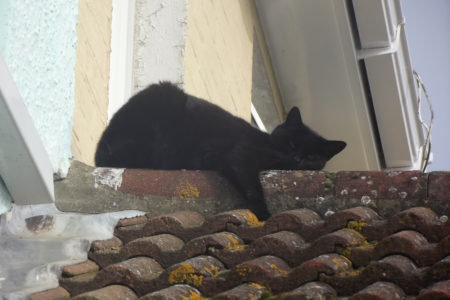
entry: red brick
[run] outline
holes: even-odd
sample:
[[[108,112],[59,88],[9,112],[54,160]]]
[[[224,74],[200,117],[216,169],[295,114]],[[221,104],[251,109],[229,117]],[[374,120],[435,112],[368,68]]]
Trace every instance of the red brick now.
[[[427,300],[450,299],[450,280],[446,280],[448,281],[444,281],[438,282],[434,284],[429,288],[425,290],[421,291],[421,292],[416,299],[419,300]]]
[[[108,299],[127,300],[137,300],[138,298],[134,292],[129,288],[124,286],[118,285],[112,285],[96,290],[84,293],[72,298],[74,300],[104,300]]]
[[[31,300],[66,300],[70,299],[70,295],[68,291],[61,287],[57,287],[57,288],[52,289],[32,294],[30,297]]]
[[[338,299],[337,293],[332,287],[325,283],[319,282],[311,282],[303,285],[291,291],[282,294],[279,299],[282,300],[310,299]]]
[[[64,267],[62,271],[62,276],[65,277],[71,277],[83,274],[85,273],[96,272],[99,270],[99,266],[94,262],[90,260],[77,264]]]
[[[401,288],[394,284],[389,282],[377,282],[365,288],[350,298],[350,300],[368,300],[366,299],[375,300],[382,300],[401,299],[405,299],[405,294]]]

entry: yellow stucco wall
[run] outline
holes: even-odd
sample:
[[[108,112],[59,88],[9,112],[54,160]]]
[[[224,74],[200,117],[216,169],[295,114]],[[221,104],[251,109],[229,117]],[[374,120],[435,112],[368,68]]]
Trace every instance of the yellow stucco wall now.
[[[188,4],[187,27],[185,51],[185,62],[184,85],[185,91],[219,105],[232,113],[250,121],[250,109],[251,101],[254,24],[257,19],[253,0],[235,0],[231,1],[217,0],[190,0]]]
[[[73,124],[72,151],[75,159],[90,165],[93,165],[95,149],[98,140],[107,122],[109,70],[110,63],[109,59],[110,53],[112,0],[79,0],[79,12],[77,30],[77,36],[78,40],[75,73],[75,107]]]

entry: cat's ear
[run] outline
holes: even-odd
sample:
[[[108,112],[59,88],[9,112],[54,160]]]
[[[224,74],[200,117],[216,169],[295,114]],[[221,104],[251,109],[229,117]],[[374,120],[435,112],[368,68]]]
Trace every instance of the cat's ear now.
[[[303,124],[299,109],[298,108],[294,106],[289,112],[286,119],[285,123],[292,126],[298,126]]]
[[[343,141],[326,141],[325,145],[323,150],[325,155],[326,155],[327,159],[331,159],[334,156],[340,152],[346,147],[346,143]]]

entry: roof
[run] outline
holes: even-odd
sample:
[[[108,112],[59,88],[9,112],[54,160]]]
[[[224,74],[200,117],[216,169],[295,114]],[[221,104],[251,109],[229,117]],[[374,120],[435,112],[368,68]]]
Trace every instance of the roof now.
[[[414,207],[401,211],[389,217],[382,217],[369,207],[356,207],[342,210],[323,218],[310,209],[298,209],[281,212],[261,223],[250,210],[234,210],[207,217],[192,211],[184,211],[153,217],[142,216],[120,220],[117,224],[112,239],[93,241],[86,262],[65,267],[60,278],[58,288],[32,295],[32,299],[151,299],[199,299],[211,297],[215,299],[268,299],[272,296],[277,296],[281,299],[327,299],[350,296],[354,299],[398,299],[415,295],[419,299],[450,299],[450,223],[445,216],[440,217],[428,207]]]

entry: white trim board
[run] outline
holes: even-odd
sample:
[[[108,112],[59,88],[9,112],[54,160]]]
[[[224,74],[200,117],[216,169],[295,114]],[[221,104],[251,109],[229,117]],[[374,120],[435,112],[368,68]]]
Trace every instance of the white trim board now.
[[[6,64],[0,56],[0,174],[15,204],[24,205],[50,203],[54,202],[53,177],[53,171],[51,163],[40,138],[15,84],[7,68]]]
[[[109,91],[108,116],[108,122],[119,108],[128,100],[132,92],[133,78],[132,74],[133,70],[133,57],[135,17],[135,8],[136,4],[135,0],[130,0],[126,1],[120,0],[112,0],[112,6],[111,39],[110,72]]]

